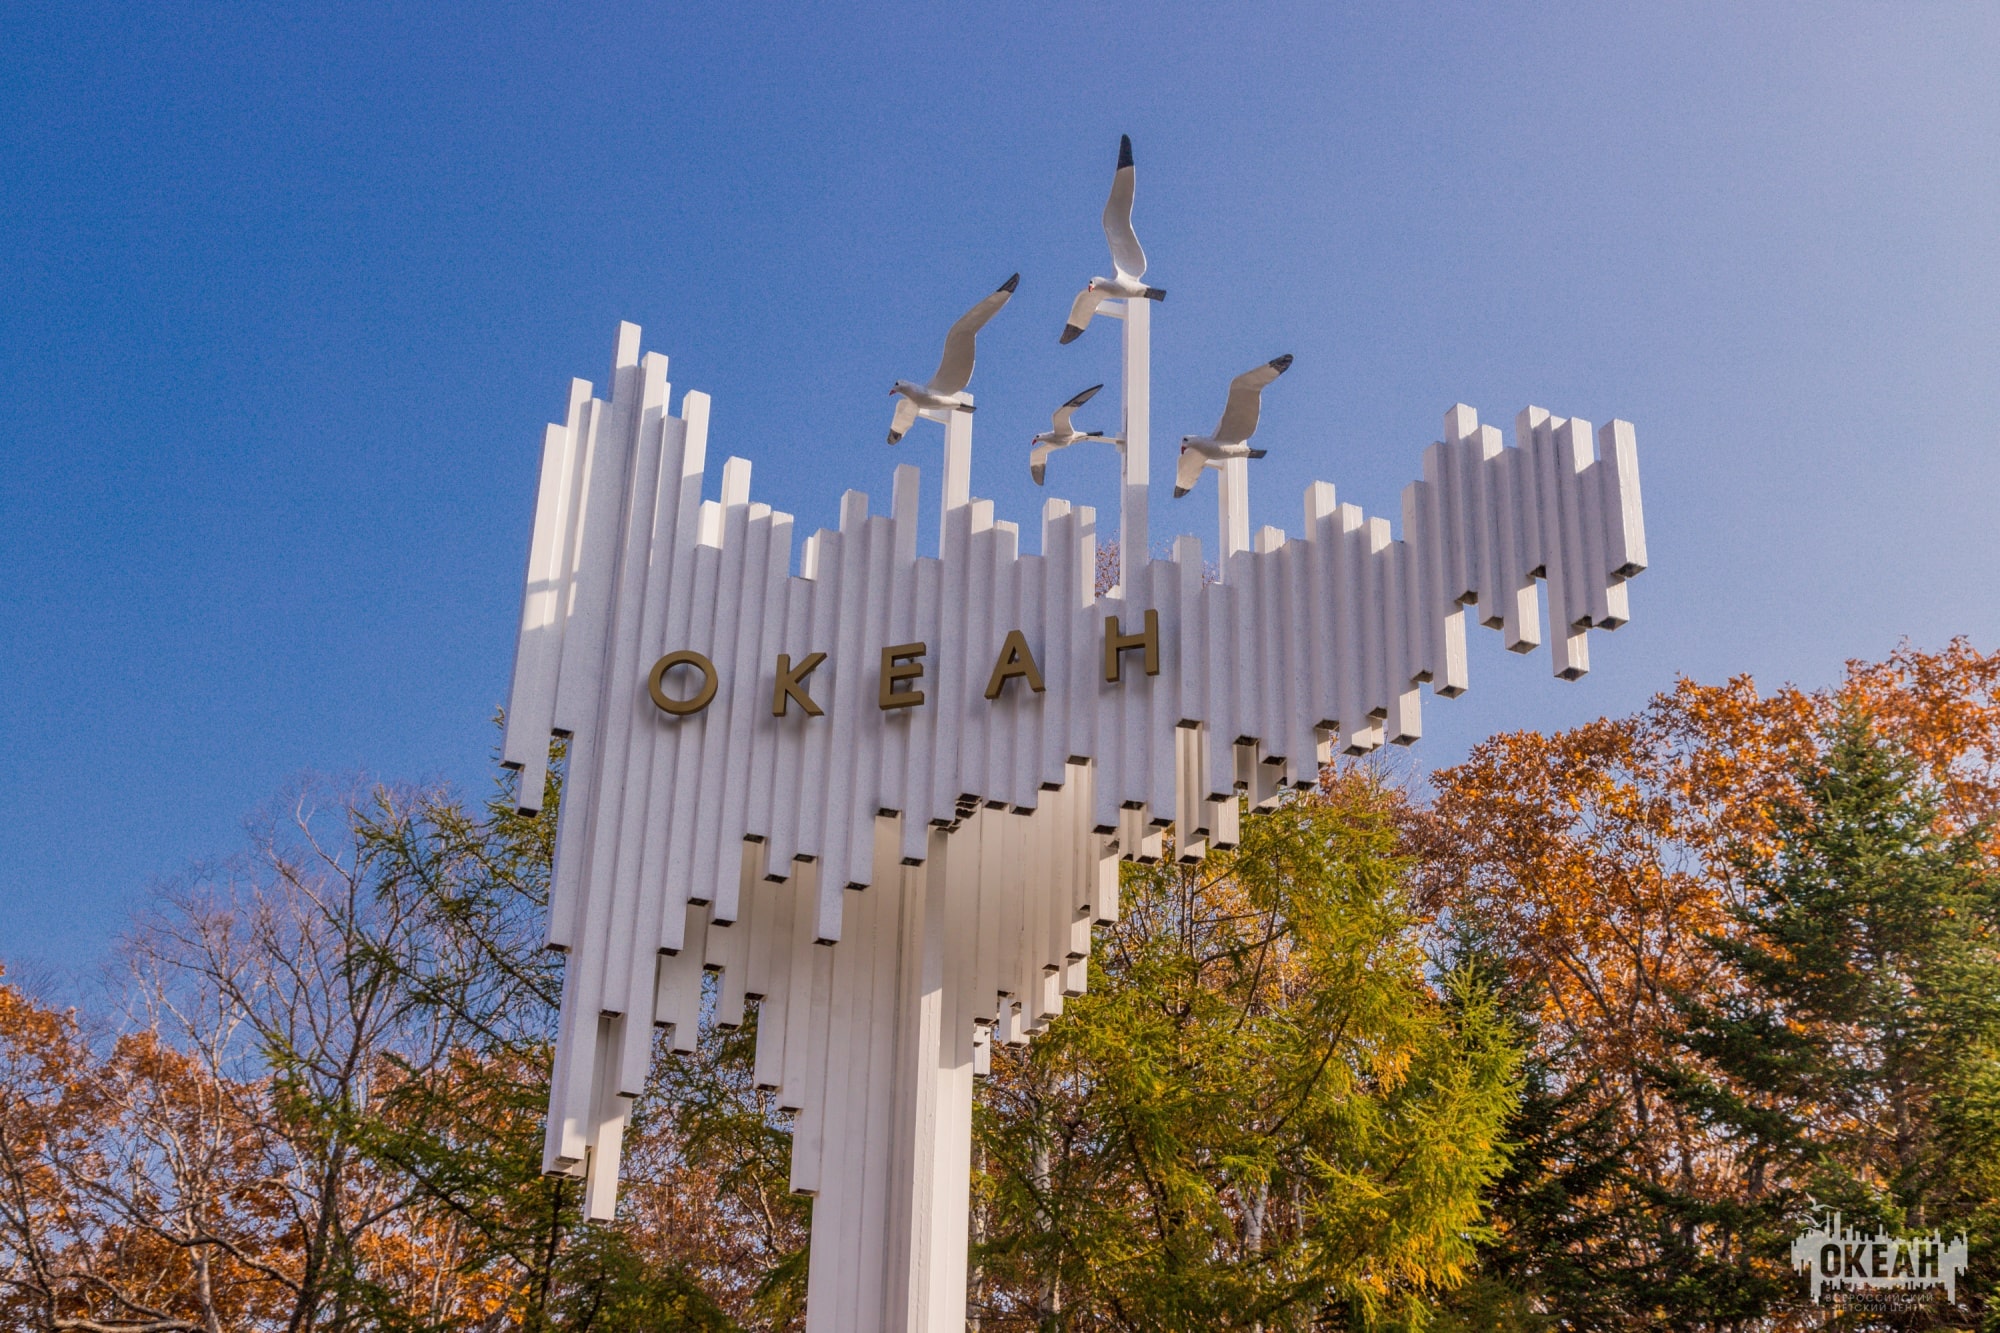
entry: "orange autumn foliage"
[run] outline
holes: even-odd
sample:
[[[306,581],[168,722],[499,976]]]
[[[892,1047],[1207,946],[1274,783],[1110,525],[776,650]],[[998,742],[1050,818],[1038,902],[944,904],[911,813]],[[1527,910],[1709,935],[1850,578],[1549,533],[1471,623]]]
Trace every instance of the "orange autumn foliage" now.
[[[1714,686],[1683,680],[1634,716],[1597,721],[1556,735],[1522,732],[1491,737],[1457,765],[1432,774],[1436,798],[1409,821],[1421,895],[1440,932],[1489,961],[1528,1014],[1565,1085],[1593,1084],[1613,1103],[1657,1179],[1671,1173],[1690,1186],[1722,1165],[1647,1082],[1645,1069],[1668,1062],[1675,997],[1728,984],[1702,937],[1729,933],[1742,898],[1741,865],[1772,850],[1774,809],[1794,796],[1791,775],[1811,754],[1819,732],[1840,714],[1857,715],[1906,745],[1943,796],[1943,817],[1958,830],[2000,813],[2000,659],[1958,639],[1937,653],[1903,646],[1882,663],[1850,662],[1840,684],[1816,691],[1787,686],[1762,695],[1747,676]]]

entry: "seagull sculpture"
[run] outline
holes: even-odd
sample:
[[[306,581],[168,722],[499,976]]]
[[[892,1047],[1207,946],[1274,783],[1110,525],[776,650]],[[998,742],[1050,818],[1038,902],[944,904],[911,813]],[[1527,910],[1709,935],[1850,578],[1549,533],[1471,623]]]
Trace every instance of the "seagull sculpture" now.
[[[1121,136],[1120,154],[1111,191],[1101,219],[1113,260],[1114,277],[1093,277],[1075,301],[1059,341],[1065,345],[1082,334],[1102,301],[1115,298],[1163,300],[1166,293],[1141,281],[1148,262],[1131,223],[1135,183],[1135,169],[1129,136]]]
[[[1018,272],[959,318],[948,331],[940,364],[930,381],[922,385],[899,379],[889,392],[904,397],[896,406],[887,439],[892,446],[906,434],[921,410],[952,411],[973,411],[973,406],[963,395],[974,370],[976,334],[1011,297],[1018,286]]]
[[[1236,377],[1231,382],[1224,413],[1212,436],[1184,436],[1180,446],[1174,496],[1183,497],[1194,487],[1204,468],[1238,458],[1264,458],[1266,450],[1250,448],[1247,443],[1258,427],[1262,390],[1288,369],[1294,358],[1287,353]]]
[[[1098,384],[1081,391],[1057,409],[1053,414],[1052,430],[1033,436],[1030,463],[1031,476],[1038,486],[1044,484],[1047,460],[1055,452],[1083,440],[1109,438],[1102,431],[1078,432],[1072,427],[1072,417],[1076,409],[1088,401],[1102,389],[1103,385]]]

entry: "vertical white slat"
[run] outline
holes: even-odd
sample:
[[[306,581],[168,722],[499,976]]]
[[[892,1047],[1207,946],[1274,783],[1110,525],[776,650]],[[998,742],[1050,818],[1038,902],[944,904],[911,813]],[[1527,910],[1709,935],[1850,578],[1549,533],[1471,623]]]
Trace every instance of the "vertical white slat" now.
[[[1311,613],[1309,602],[1309,580],[1314,551],[1309,539],[1283,542],[1277,552],[1280,593],[1278,603],[1283,641],[1283,710],[1279,718],[1286,735],[1287,781],[1296,788],[1308,788],[1317,785],[1320,747],[1312,708]]]
[[[1121,752],[1119,792],[1121,806],[1137,810],[1147,805],[1151,787],[1149,769],[1150,752],[1149,739],[1150,700],[1157,677],[1148,677],[1143,670],[1143,653],[1127,655],[1113,702],[1121,718],[1120,734]],[[1141,558],[1124,566],[1131,574],[1126,598],[1129,620],[1124,623],[1127,633],[1143,631],[1147,608],[1158,610],[1152,582],[1152,563]]]
[[[1384,729],[1388,742],[1407,746],[1421,737],[1421,693],[1418,681],[1418,632],[1420,609],[1413,594],[1413,550],[1406,541],[1391,542],[1385,553],[1389,578],[1385,601],[1386,631],[1389,639],[1391,698]]]
[[[1252,642],[1260,680],[1261,713],[1258,732],[1264,752],[1262,760],[1282,774],[1290,769],[1292,729],[1285,718],[1289,689],[1286,639],[1289,627],[1289,591],[1286,583],[1285,532],[1269,524],[1258,530],[1253,541],[1259,588],[1256,620],[1257,636]]]
[[[751,464],[731,456],[722,468],[722,537],[712,606],[695,609],[693,621],[707,632],[690,631],[698,647],[716,666],[719,690],[707,708],[681,722],[697,724],[701,735],[701,761],[692,802],[696,814],[690,832],[692,857],[682,889],[688,896],[711,902],[724,867],[733,879],[738,867],[740,834],[725,818],[729,770],[732,766],[731,735],[759,692],[752,683],[746,689],[735,668],[746,659],[755,640],[755,624],[744,625],[755,605],[742,594],[746,578],[755,576],[754,560],[762,554],[764,532],[753,526],[749,496]]]
[[[1387,519],[1369,518],[1364,523],[1363,641],[1364,701],[1369,721],[1368,748],[1373,749],[1382,743],[1382,720],[1387,717],[1391,701],[1388,654],[1387,575],[1391,529]]]
[[[761,877],[760,857],[756,845],[745,842],[739,860],[739,885],[735,896],[737,916],[728,921],[711,919],[706,948],[707,963],[721,971],[715,1021],[719,1030],[732,1031],[741,1027],[745,1019],[749,950],[753,929],[749,915],[752,909],[752,887]]]
[[[803,1040],[805,1059],[801,1072],[800,1111],[794,1127],[791,1190],[796,1193],[817,1194],[825,1152],[826,1083],[832,1011],[833,949],[816,943],[811,949],[810,967],[811,987]]]
[[[1146,796],[1151,823],[1156,830],[1164,829],[1173,819],[1177,795],[1175,759],[1180,711],[1177,683],[1184,670],[1180,655],[1181,644],[1179,566],[1165,559],[1147,562],[1147,605],[1156,611],[1159,629],[1159,675],[1146,679],[1146,714],[1144,719]]]
[[[852,785],[846,796],[848,826],[846,863],[842,877],[845,884],[860,887],[874,883],[878,817],[891,800],[884,770],[884,721],[876,700],[869,696],[866,671],[856,673],[858,689],[853,707]],[[896,591],[895,525],[891,517],[877,516],[865,520],[866,559],[860,615],[861,632],[854,659],[858,662],[878,661],[882,646],[892,641],[888,636],[892,598]]]
[[[759,503],[748,507],[742,574],[734,599],[737,603],[734,641],[722,646],[729,659],[716,658],[718,672],[729,680],[726,729],[719,750],[724,759],[715,856],[704,881],[699,874],[690,892],[712,904],[711,919],[734,919],[741,866],[741,842],[750,829],[752,756],[770,714],[766,675],[776,657],[764,657],[765,642],[775,638],[768,593],[775,583],[771,565],[784,559],[789,549],[789,524]]]
[[[546,426],[537,490],[537,500],[524,581],[521,617],[502,742],[502,764],[519,770],[516,807],[522,813],[538,812],[543,798],[569,582],[568,552],[580,432],[591,386],[583,380],[572,381],[564,424]]]
[[[928,706],[898,711],[900,716],[890,723],[906,730],[908,766],[902,810],[901,857],[905,864],[916,864],[929,855],[936,774],[938,708]],[[919,559],[914,570],[914,618],[906,642],[939,643],[943,616],[940,608],[942,567],[937,559]],[[922,683],[927,694],[935,690],[934,679]]]
[[[1336,491],[1331,483],[1315,481],[1307,487],[1303,499],[1304,517],[1301,584],[1307,612],[1302,622],[1308,675],[1304,721],[1316,729],[1335,730],[1338,697],[1334,621],[1334,570]]]
[[[855,665],[839,652],[842,606],[848,573],[846,535],[824,529],[815,534],[816,562],[811,598],[811,640],[835,646],[822,671],[829,673],[825,685],[830,691],[826,717],[812,721],[823,724],[837,715],[845,677]],[[828,725],[807,725],[802,732],[802,754],[798,777],[798,809],[795,856],[818,863],[825,846],[826,795],[832,728]],[[815,875],[815,884],[826,878]]]
[[[1094,884],[1091,896],[1093,924],[1101,926],[1115,924],[1119,918],[1120,906],[1120,876],[1119,855],[1113,839],[1100,834],[1092,834],[1096,845]]]
[[[582,1009],[574,1001],[578,989],[576,968],[565,967],[558,1018],[558,1034],[552,1064],[549,1108],[544,1123],[543,1173],[580,1174],[588,1148],[586,1120],[591,1107],[590,1060],[595,1045],[586,1045],[586,1032],[594,1044],[596,1015],[590,1015],[590,1027],[581,1032]]]
[[[1031,691],[1026,680],[1015,680],[1006,687],[1006,693],[1015,696],[1015,717],[1013,726],[1010,806],[1028,812],[1038,807],[1042,772],[1042,730],[1050,700],[1048,687],[1052,640],[1044,610],[1044,597],[1047,590],[1046,556],[1021,556],[1013,572],[1019,623],[1030,643],[1043,684],[1042,692]]]
[[[1178,600],[1177,697],[1175,701],[1175,721],[1183,727],[1200,725],[1207,713],[1206,671],[1207,667],[1205,605],[1202,596],[1203,581],[1202,548],[1198,537],[1184,533],[1176,538],[1173,546],[1174,594]]]
[[[644,359],[642,405],[635,427],[643,434],[642,449],[658,456],[645,465],[654,475],[649,532],[634,535],[633,554],[645,543],[635,603],[621,605],[617,614],[638,619],[636,639],[623,662],[615,662],[606,713],[624,712],[628,737],[623,798],[615,816],[623,829],[616,843],[614,897],[630,905],[631,916],[618,918],[613,935],[626,948],[630,968],[626,1003],[605,1005],[634,1016],[624,1029],[620,1086],[634,1095],[643,1087],[650,1062],[651,1036],[640,1019],[653,1005],[646,994],[661,947],[678,947],[684,926],[682,886],[666,886],[658,873],[668,832],[660,815],[662,752],[672,753],[676,729],[667,725],[646,697],[643,679],[663,649],[669,605],[681,590],[672,582],[681,511],[681,472],[685,451],[684,422],[666,416],[665,358],[650,353]]]
[[[788,641],[788,592],[793,516],[775,511],[771,516],[763,584],[749,593],[761,603],[756,613],[761,629],[754,656],[756,690],[764,694],[765,672],[773,673],[778,653],[786,652],[796,660],[803,660],[811,649]],[[743,825],[745,836],[767,847],[773,821],[772,766],[786,736],[806,719],[797,707],[790,709],[786,718],[777,718],[753,699],[748,750],[737,761],[744,774]],[[719,893],[713,908],[715,917],[732,920],[738,906]],[[809,675],[806,688],[818,698],[818,681]]]
[[[1335,748],[1342,753],[1355,754],[1365,752],[1370,723],[1367,717],[1365,669],[1362,658],[1366,619],[1364,515],[1357,505],[1341,504],[1335,513],[1335,608],[1336,671],[1339,727]]]
[[[784,1053],[778,1100],[783,1109],[798,1111],[807,1108],[807,1070],[813,1051],[810,1039],[811,1011],[814,988],[815,955],[823,949],[813,941],[820,881],[819,868],[815,862],[799,862],[791,881],[793,918],[789,952],[782,981],[786,991]]]
[[[1126,588],[1114,588],[1097,600],[1087,620],[1094,658],[1088,676],[1090,693],[1083,709],[1089,738],[1078,750],[1092,759],[1094,772],[1093,794],[1095,827],[1102,829],[1116,827],[1123,794],[1125,756],[1123,744],[1124,714],[1115,692],[1120,688],[1103,680],[1103,643],[1112,616],[1117,618],[1122,632],[1133,619]]]
[[[552,867],[548,947],[568,950],[580,936],[585,911],[583,878],[598,799],[599,749],[596,722],[597,678],[589,673],[602,658],[612,575],[616,557],[616,525],[622,500],[624,454],[617,441],[606,437],[608,405],[594,399],[586,404],[575,520],[572,532],[564,638],[566,647],[558,666],[552,730],[571,739],[565,795],[558,818],[557,843],[569,852]],[[587,1066],[587,1052],[577,1058]]]
[[[1504,548],[1500,527],[1500,454],[1505,444],[1499,429],[1484,424],[1469,432],[1465,442],[1471,498],[1468,519],[1473,529],[1473,543],[1477,553],[1478,623],[1489,628],[1504,628],[1506,588]]]
[[[1540,645],[1541,635],[1535,570],[1539,564],[1531,504],[1523,497],[1532,494],[1531,451],[1524,446],[1503,450],[1494,461],[1497,468],[1497,524],[1502,558],[1503,602],[1503,641],[1510,652],[1527,653]]]
[[[1568,417],[1553,424],[1552,436],[1567,605],[1571,628],[1586,628],[1591,622],[1591,584],[1602,585],[1603,575],[1594,572],[1591,558],[1592,526],[1585,512],[1585,487],[1582,475],[1592,460],[1593,432],[1590,422]]]
[[[1266,720],[1263,699],[1265,693],[1264,668],[1259,640],[1262,592],[1261,563],[1254,552],[1247,548],[1228,557],[1226,581],[1237,585],[1233,600],[1232,640],[1229,647],[1234,694],[1232,712],[1237,730],[1232,739],[1239,743],[1261,744]]]
[[[874,1055],[874,1031],[894,1016],[877,1006],[879,974],[893,970],[894,859],[882,864],[873,862],[862,872],[871,888],[858,894],[852,910],[848,942],[836,950],[836,965],[841,948],[854,951],[849,1006],[835,1005],[843,1025],[849,1029],[840,1071],[829,1062],[829,1168],[838,1165],[842,1172],[840,1208],[845,1268],[839,1314],[847,1327],[882,1327],[882,1311],[869,1303],[867,1272],[880,1269],[886,1238],[878,1210],[871,1208],[870,1185],[887,1164],[872,1151],[871,1121],[880,1118],[875,1106],[878,1086],[892,1070],[877,1071]],[[832,1075],[844,1071],[846,1086],[838,1096],[832,1085]],[[842,1115],[837,1121],[832,1113],[837,1107]],[[886,530],[891,520],[880,520]]]
[[[773,882],[767,880],[757,885],[755,916],[758,934],[751,942],[752,965],[747,985],[759,998],[752,1080],[758,1089],[776,1091],[783,1082],[786,1037],[790,1027],[790,974],[800,889],[795,881]]]
[[[920,471],[910,464],[898,465],[892,483],[891,518],[894,534],[887,606],[879,641],[867,652],[878,665],[881,645],[912,642],[916,608],[916,560]],[[909,773],[911,758],[909,750],[910,724],[906,709],[901,715],[890,714],[871,719],[881,725],[880,808],[910,815],[920,823],[920,809],[911,804]],[[864,660],[864,698],[874,675]]]
[[[1023,628],[1018,567],[1018,526],[1009,522],[994,523],[989,578],[988,650],[973,659],[968,707],[980,718],[985,735],[983,761],[973,770],[979,796],[987,805],[1013,805],[1013,744],[1016,738],[1021,697],[1028,692],[1023,681],[1008,682],[998,700],[986,700],[983,692],[1007,630]]]
[[[1177,788],[1175,810],[1176,860],[1182,863],[1198,862],[1205,855],[1208,830],[1205,817],[1207,806],[1202,798],[1201,765],[1202,728],[1195,726],[1177,728],[1175,764]]]
[[[1045,973],[1058,973],[1067,964],[1071,937],[1070,924],[1074,915],[1072,904],[1075,890],[1069,880],[1067,850],[1062,841],[1067,825],[1065,814],[1060,808],[1061,796],[1054,795],[1031,816],[1036,821],[1035,866],[1032,879],[1040,885],[1041,926],[1043,933],[1038,960]],[[1060,995],[1059,974],[1055,992]]]
[[[1631,424],[1615,420],[1598,429],[1598,460],[1593,469],[1596,486],[1605,579],[1601,627],[1610,631],[1624,625],[1630,617],[1626,580],[1644,568],[1644,540],[1642,516],[1639,509],[1636,452]]]
[[[1042,667],[1049,688],[1041,703],[1038,770],[1039,783],[1047,790],[1065,783],[1070,731],[1070,710],[1075,706],[1072,635],[1075,627],[1074,554],[1075,523],[1068,502],[1052,497],[1043,503],[1041,604],[1044,651]]]
[[[584,1199],[585,1217],[594,1221],[609,1221],[615,1216],[623,1133],[629,1120],[630,1100],[615,1092],[616,1052],[624,1019],[605,1016],[599,1020],[594,1067],[601,1075],[593,1101],[590,1156]],[[635,1016],[631,1021],[645,1027]]]
[[[1095,594],[1096,533],[1094,508],[1080,505],[1075,510],[1072,578],[1069,601],[1074,610],[1072,620],[1070,669],[1072,693],[1068,711],[1069,734],[1066,758],[1075,764],[1087,764],[1099,753],[1096,744],[1096,703],[1101,682],[1102,608]],[[1101,777],[1101,770],[1093,766],[1092,783]]]
[[[1003,905],[1007,896],[1003,882],[1005,862],[1004,848],[994,826],[1000,815],[981,806],[968,817],[959,836],[971,838],[974,851],[968,890],[975,904],[973,986],[970,997],[972,1019],[990,1024],[998,1020],[1004,964],[1002,960],[1004,920]]]
[[[849,844],[856,831],[857,768],[862,672],[836,670],[824,783],[816,794],[823,810],[817,938],[826,944],[840,939],[840,919],[849,872]],[[865,639],[869,568],[868,497],[852,490],[843,499],[839,548],[840,588],[835,623],[836,654],[844,664],[860,663]],[[872,821],[873,809],[868,808],[862,818]]]
[[[1412,584],[1411,595],[1415,612],[1414,632],[1419,648],[1417,662],[1421,678],[1428,681],[1439,678],[1443,657],[1438,609],[1443,605],[1434,585],[1438,582],[1431,566],[1431,542],[1429,530],[1430,503],[1427,483],[1419,479],[1406,484],[1402,494],[1402,511],[1405,539],[1411,550]]]
[[[813,718],[794,708],[785,719],[775,719],[777,735],[769,763],[761,766],[753,781],[761,779],[768,791],[769,820],[765,844],[766,875],[779,878],[788,876],[799,847],[799,821],[803,801],[801,785],[807,735],[825,722],[824,716]],[[785,580],[782,639],[796,661],[812,651],[827,651],[831,645],[814,637],[817,581],[796,575]],[[822,664],[815,675],[813,695],[823,711],[831,697],[831,662]]]
[[[1065,785],[1066,845],[1070,848],[1068,880],[1072,889],[1072,911],[1088,921],[1094,917],[1093,901],[1097,885],[1096,870],[1097,836],[1093,830],[1091,785],[1093,769],[1086,763],[1070,764],[1070,781]]]
[[[887,1314],[892,1183],[898,1147],[903,1143],[897,1104],[901,1087],[908,1082],[899,1014],[902,976],[909,964],[904,954],[908,873],[900,866],[900,849],[893,821],[885,819],[878,824],[878,856],[871,892],[880,896],[875,906],[876,961],[871,976],[871,1007],[862,1109],[864,1165],[862,1210],[864,1221],[859,1240],[863,1262],[858,1266],[860,1287],[855,1327],[892,1327]]]
[[[664,421],[660,508],[671,514],[671,531],[653,557],[665,564],[668,595],[664,598],[665,618],[642,669],[649,671],[658,654],[695,646],[695,625],[708,611],[700,597],[697,551],[710,404],[708,396],[691,390],[683,398],[681,418]],[[665,903],[683,899],[690,884],[684,867],[673,866],[673,849],[692,845],[681,830],[692,817],[695,799],[691,773],[683,768],[683,750],[699,733],[685,718],[647,717],[652,741],[647,787],[658,799],[649,799],[647,817],[653,828],[641,858],[642,882],[656,887],[663,910],[653,931],[656,946],[678,948],[682,918],[677,908],[666,910]],[[643,712],[652,708],[641,691],[633,705]]]
[[[1459,403],[1446,412],[1440,456],[1445,465],[1445,501],[1448,513],[1446,546],[1449,553],[1447,596],[1457,604],[1476,599],[1481,593],[1477,586],[1478,551],[1476,547],[1478,526],[1474,513],[1475,485],[1470,475],[1472,463],[1470,438],[1477,430],[1477,415],[1470,407]]]
[[[994,520],[991,500],[973,500],[969,506],[971,513],[970,568],[963,631],[966,653],[960,668],[960,683],[951,693],[951,706],[960,712],[959,768],[956,797],[959,809],[983,808],[988,800],[988,765],[996,728],[990,705],[983,697],[983,688],[1001,638],[996,601],[1001,592],[999,571],[1006,530]]]
[[[1003,947],[1000,980],[1002,990],[1026,1007],[1034,1003],[1036,951],[1032,946],[1038,936],[1031,929],[1029,873],[1031,848],[1029,836],[1033,816],[993,810],[993,818],[1004,834],[1003,850],[1004,858],[999,867],[1002,875]]]
[[[1608,572],[1627,579],[1646,569],[1647,557],[1634,426],[1630,422],[1614,419],[1599,429],[1599,455],[1606,465],[1603,476]]]
[[[695,855],[701,843],[700,814],[707,728],[705,724],[708,710],[698,714],[660,720],[657,726],[676,732],[671,775],[660,811],[655,817],[668,822],[668,845],[663,881],[683,899],[694,880]],[[690,612],[678,642],[713,659],[713,625],[723,551],[716,545],[699,541],[693,549]],[[660,947],[679,948],[679,941],[672,936],[677,920],[670,916]]]
[[[972,580],[972,507],[964,504],[951,510],[943,525],[943,547],[937,640],[924,660],[925,676],[915,685],[926,694],[926,703],[917,710],[934,714],[934,745],[931,752],[932,790],[927,816],[933,823],[953,823],[957,818],[962,737],[963,705],[959,697],[965,674],[967,606]]]
[[[1235,630],[1234,602],[1242,591],[1221,579],[1202,588],[1203,618],[1206,631],[1206,661],[1204,673],[1208,693],[1204,713],[1207,733],[1206,748],[1208,758],[1204,779],[1208,799],[1235,799],[1234,739],[1240,729],[1234,707],[1235,694],[1229,675],[1235,668],[1233,645]]]
[[[840,1246],[836,1292],[831,1293],[833,1309],[852,1319],[855,1309],[862,1256],[856,1248],[863,1231],[862,1199],[866,1152],[854,1152],[865,1115],[868,1030],[873,1020],[873,972],[877,966],[875,931],[877,893],[856,891],[844,912],[848,929],[841,944],[828,950],[831,971],[822,1115],[823,1139],[815,1220],[824,1219]],[[816,1297],[809,1291],[808,1306]]]

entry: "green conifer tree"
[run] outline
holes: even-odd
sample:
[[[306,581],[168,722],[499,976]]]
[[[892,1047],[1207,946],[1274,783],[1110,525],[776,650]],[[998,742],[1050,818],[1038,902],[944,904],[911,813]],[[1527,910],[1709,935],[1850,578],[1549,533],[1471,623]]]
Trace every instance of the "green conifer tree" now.
[[[1686,1066],[1661,1072],[1679,1104],[1711,1128],[1734,1154],[1735,1187],[1725,1194],[1693,1187],[1661,1204],[1685,1223],[1691,1248],[1728,1260],[1733,1273],[1713,1275],[1707,1297],[1732,1308],[1712,1324],[1751,1318],[1797,1285],[1784,1270],[1789,1239],[1816,1206],[1889,1231],[1971,1232],[1974,1272],[1960,1285],[1960,1307],[1935,1316],[1940,1327],[1977,1326],[1990,1306],[1995,1274],[1995,1159],[2000,1156],[2000,963],[2000,885],[1983,845],[1986,829],[1948,833],[1939,819],[1938,795],[1916,777],[1912,758],[1860,716],[1848,714],[1832,725],[1814,762],[1798,776],[1798,799],[1776,812],[1776,851],[1742,860],[1745,894],[1735,933],[1708,941],[1735,982],[1718,994],[1684,997]]]

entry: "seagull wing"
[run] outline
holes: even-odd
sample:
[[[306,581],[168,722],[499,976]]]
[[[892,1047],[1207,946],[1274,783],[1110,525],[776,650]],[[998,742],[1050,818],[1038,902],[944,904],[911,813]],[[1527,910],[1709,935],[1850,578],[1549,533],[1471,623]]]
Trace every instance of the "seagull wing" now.
[[[1074,432],[1071,421],[1074,412],[1078,407],[1087,402],[1102,389],[1103,385],[1098,384],[1078,393],[1055,411],[1052,420],[1054,433],[1066,434]]]
[[[1111,190],[1102,218],[1103,226],[1114,263],[1120,274],[1135,279],[1142,277],[1147,265],[1146,258],[1132,225],[1131,219],[1135,188],[1135,172],[1129,136],[1121,136],[1120,155]]]
[[[914,423],[918,414],[917,404],[908,398],[899,398],[895,406],[891,425],[888,435],[888,443],[892,445],[897,443]]]
[[[1038,486],[1044,484],[1047,459],[1060,447],[1048,442],[1037,446],[1031,451],[1030,464],[1031,476]]]
[[[1231,383],[1224,413],[1214,435],[1215,440],[1228,443],[1239,443],[1249,440],[1258,426],[1262,390],[1289,367],[1293,359],[1289,353],[1236,377]]]
[[[928,387],[932,393],[951,396],[964,390],[973,374],[976,334],[1008,301],[1018,285],[1018,273],[1009,278],[1000,288],[982,300],[954,323],[948,332],[941,362]]]
[[[1192,448],[1184,448],[1179,456],[1176,475],[1176,494],[1181,495],[1191,490],[1199,479],[1206,462],[1204,455]]]
[[[1103,298],[1102,294],[1087,286],[1078,296],[1074,302],[1060,342],[1066,344],[1080,336],[1088,325]]]

